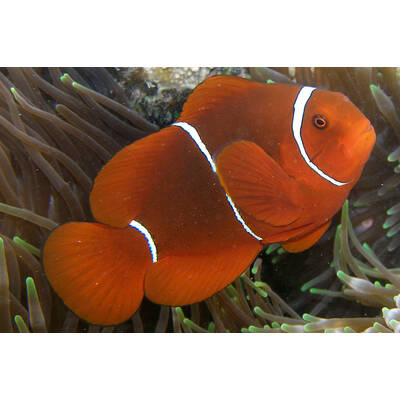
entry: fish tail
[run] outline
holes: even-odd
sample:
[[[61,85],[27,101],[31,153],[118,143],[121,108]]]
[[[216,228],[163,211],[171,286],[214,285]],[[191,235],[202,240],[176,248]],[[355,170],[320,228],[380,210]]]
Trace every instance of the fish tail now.
[[[69,308],[81,318],[93,324],[104,325],[112,325],[120,323],[132,316],[141,304],[144,293],[144,278],[146,270],[152,263],[152,255],[145,237],[140,231],[129,226],[125,228],[116,228],[97,223],[73,222],[59,227],[52,232],[44,246],[42,259],[45,272],[53,288]]]

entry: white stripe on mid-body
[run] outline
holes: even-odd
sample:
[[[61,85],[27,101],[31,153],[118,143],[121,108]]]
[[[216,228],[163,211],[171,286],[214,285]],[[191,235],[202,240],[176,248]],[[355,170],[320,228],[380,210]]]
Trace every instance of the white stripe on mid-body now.
[[[234,212],[236,218],[242,225],[245,230],[252,236],[258,240],[262,240],[262,238],[255,234],[247,225],[241,216],[237,209],[232,200],[228,195],[226,192],[226,197],[230,205]]]
[[[316,88],[308,86],[303,86],[298,94],[294,104],[294,108],[292,125],[292,129],[293,135],[299,149],[301,155],[310,168],[312,169],[323,178],[327,180],[331,183],[337,186],[342,186],[347,184],[350,182],[341,182],[336,180],[325,173],[316,166],[310,159],[306,151],[302,140],[301,133],[302,123],[306,105],[312,94],[312,93]]]
[[[136,229],[145,236],[146,240],[147,240],[152,257],[152,262],[155,263],[157,262],[157,251],[155,243],[150,233],[143,225],[138,222],[134,220],[133,220],[128,224],[132,227]]]
[[[200,150],[204,154],[212,169],[215,174],[216,172],[216,166],[212,158],[205,145],[202,141],[196,129],[191,125],[185,122],[178,122],[171,124],[179,127],[189,134]],[[227,200],[233,211],[237,220],[239,221],[245,230],[245,231],[258,240],[262,240],[262,238],[256,235],[247,225],[241,216],[235,205],[230,197],[225,193]]]
[[[212,169],[215,174],[216,172],[216,166],[212,158],[205,145],[202,141],[197,131],[194,127],[189,124],[185,122],[176,122],[178,123],[174,123],[171,125],[177,126],[181,128],[190,135],[197,145],[202,153],[204,154]]]

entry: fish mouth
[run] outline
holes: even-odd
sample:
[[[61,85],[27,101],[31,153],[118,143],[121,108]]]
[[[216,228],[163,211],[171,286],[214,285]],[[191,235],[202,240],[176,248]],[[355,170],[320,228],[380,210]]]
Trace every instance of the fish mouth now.
[[[375,142],[376,135],[375,132],[374,128],[370,122],[367,123],[365,127],[358,135],[358,139],[353,142],[354,144],[354,148],[360,148],[360,144],[362,143],[367,146],[369,146]],[[310,161],[315,164],[315,161],[318,157],[323,151],[325,147],[323,147],[320,149],[314,154],[310,157]]]
[[[361,135],[366,134],[371,131],[375,132],[374,131],[374,129],[371,123],[369,121],[366,127],[366,128],[361,131]]]
[[[362,130],[358,136],[358,140],[356,140],[355,145],[358,146],[363,145],[368,147],[370,146],[372,147],[375,142],[376,138],[375,130],[374,129],[371,123],[367,123],[369,124]]]

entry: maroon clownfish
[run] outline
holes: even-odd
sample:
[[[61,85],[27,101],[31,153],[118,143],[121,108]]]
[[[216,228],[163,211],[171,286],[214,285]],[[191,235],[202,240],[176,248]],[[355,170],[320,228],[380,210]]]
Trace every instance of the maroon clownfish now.
[[[117,324],[129,318],[139,307],[144,296],[156,303],[173,306],[190,304],[208,298],[236,279],[250,264],[266,243],[280,242],[288,252],[297,252],[307,249],[319,239],[359,178],[375,142],[375,132],[369,121],[343,94],[302,86],[257,83],[237,77],[217,76],[208,79],[198,86],[189,97],[177,122],[122,149],[104,167],[97,176],[90,198],[91,209],[96,223],[74,222],[60,226],[50,234],[43,251],[43,265],[50,283],[66,305],[80,317],[92,323],[104,325]]]

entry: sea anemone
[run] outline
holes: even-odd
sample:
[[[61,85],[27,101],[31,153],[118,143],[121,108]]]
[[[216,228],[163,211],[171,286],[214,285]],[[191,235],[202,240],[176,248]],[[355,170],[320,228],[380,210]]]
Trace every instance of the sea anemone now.
[[[1,256],[1,331],[32,330],[68,331],[77,329],[79,319],[66,309],[50,288],[39,260],[40,250],[49,232],[59,224],[72,220],[86,220],[91,218],[88,203],[88,198],[94,178],[102,166],[121,148],[135,140],[157,130],[157,126],[147,121],[136,112],[125,106],[126,102],[122,89],[104,68],[93,69],[49,68],[9,68],[0,71],[0,199],[2,251]],[[91,84],[96,90],[87,88]]]

